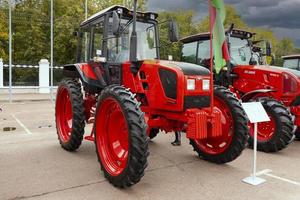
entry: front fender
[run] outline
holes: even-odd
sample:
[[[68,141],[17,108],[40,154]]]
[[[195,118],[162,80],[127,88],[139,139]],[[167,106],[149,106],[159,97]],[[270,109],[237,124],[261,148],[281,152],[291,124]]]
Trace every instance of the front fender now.
[[[63,75],[69,78],[76,78],[80,79],[84,87],[90,91],[95,92],[97,92],[106,86],[108,86],[107,85],[102,76],[101,77],[97,77],[96,73],[95,73],[92,68],[94,68],[89,64],[83,63],[85,64],[73,64],[65,65],[63,68]]]
[[[69,78],[80,78],[80,75],[76,67],[76,65],[72,64],[68,64],[70,65],[64,65],[63,68],[63,75]]]
[[[246,102],[253,98],[254,97],[259,94],[267,94],[272,92],[276,92],[276,90],[270,89],[257,89],[259,90],[255,90],[247,93],[242,96],[241,95],[241,100],[244,102]]]

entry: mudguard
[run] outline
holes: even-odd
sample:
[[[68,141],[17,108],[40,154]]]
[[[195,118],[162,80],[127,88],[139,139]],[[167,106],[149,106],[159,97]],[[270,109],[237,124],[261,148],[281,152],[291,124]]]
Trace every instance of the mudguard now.
[[[68,64],[70,65],[65,65],[63,68],[63,73],[66,77],[71,78],[79,78],[81,81],[84,87],[91,91],[95,91],[96,92],[102,89],[107,86],[107,85],[104,79],[101,74],[101,72],[97,73],[95,72],[97,71],[93,70],[92,66],[88,64]]]
[[[247,93],[242,96],[241,99],[244,102],[246,102],[253,98],[255,96],[259,94],[265,94],[273,92],[276,92],[276,90],[270,89],[257,89],[259,90],[255,90]]]

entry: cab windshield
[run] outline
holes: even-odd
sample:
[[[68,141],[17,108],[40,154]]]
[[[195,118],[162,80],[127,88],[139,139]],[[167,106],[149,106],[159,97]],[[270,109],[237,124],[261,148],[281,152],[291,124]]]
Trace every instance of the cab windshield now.
[[[182,61],[187,62],[194,63],[207,67],[209,67],[210,63],[210,40],[200,40],[198,41],[184,44],[183,46],[182,53]],[[240,65],[248,65],[251,59],[252,55],[251,46],[250,48],[248,41],[245,39],[235,38],[231,37],[233,38],[230,38],[230,53],[234,63]],[[258,61],[259,57],[259,55],[257,59]]]
[[[230,53],[232,58],[236,64],[241,65],[248,65],[251,59],[252,55],[252,51],[247,40],[239,38],[231,37],[230,40]]]
[[[288,59],[284,61],[283,67],[285,68],[294,69],[298,69],[299,65],[298,67],[299,63],[299,61],[300,59]]]
[[[132,20],[122,19],[121,22],[121,32],[122,32],[120,36],[116,38],[113,34],[111,28],[108,34],[107,46],[108,54],[108,61],[119,63],[122,63],[129,60],[130,44],[130,38],[132,31]],[[137,39],[137,59],[140,60],[150,59],[154,59],[158,58],[158,54],[156,36],[156,27],[154,23],[150,23],[142,22],[137,21],[136,25]],[[111,20],[112,23],[112,19]]]

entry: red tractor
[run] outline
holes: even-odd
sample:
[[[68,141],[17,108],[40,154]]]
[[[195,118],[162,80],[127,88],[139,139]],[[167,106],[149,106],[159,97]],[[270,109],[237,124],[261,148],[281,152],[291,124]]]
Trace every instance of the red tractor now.
[[[215,79],[218,84],[227,87],[239,97],[243,102],[254,101],[260,101],[267,112],[271,120],[270,122],[260,123],[258,126],[258,149],[265,152],[275,152],[285,148],[294,138],[294,133],[293,118],[290,112],[295,116],[295,125],[300,127],[300,73],[294,70],[288,70],[278,67],[260,65],[262,55],[270,55],[271,50],[269,44],[267,43],[266,53],[262,54],[259,47],[252,45],[258,43],[251,41],[254,33],[241,30],[236,30],[232,29],[228,31],[228,45],[230,50],[231,62],[230,66],[224,68],[219,74],[215,74]],[[198,64],[206,67],[210,67],[210,56],[209,51],[210,33],[202,33],[181,39],[183,44],[182,55],[182,61]],[[248,142],[251,147],[253,144],[253,127],[250,125],[250,136]],[[298,127],[297,133],[299,138],[300,129]]]
[[[248,130],[246,117],[240,102],[233,93],[223,87],[213,85],[212,75],[208,69],[197,65],[181,62],[159,60],[159,42],[157,14],[150,12],[136,12],[136,0],[133,11],[121,6],[112,6],[94,15],[82,23],[78,32],[78,63],[64,66],[63,72],[66,77],[58,87],[56,103],[56,123],[58,138],[62,148],[68,151],[74,151],[79,148],[84,137],[84,129],[86,124],[93,123],[93,131],[84,138],[95,142],[97,157],[105,176],[115,187],[128,187],[140,181],[148,164],[147,159],[149,152],[148,147],[149,137],[153,138],[162,130],[169,133],[184,131],[193,148],[203,159],[216,163],[225,163],[236,159],[244,149],[247,139]],[[171,41],[178,41],[177,26],[175,22],[169,21],[169,35]]]

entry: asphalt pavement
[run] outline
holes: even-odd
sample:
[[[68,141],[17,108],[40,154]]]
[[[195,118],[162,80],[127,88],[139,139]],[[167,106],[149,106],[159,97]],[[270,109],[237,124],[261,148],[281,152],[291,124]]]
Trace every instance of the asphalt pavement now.
[[[260,171],[260,177],[268,181],[259,186],[252,186],[242,182],[242,179],[250,175],[252,166],[253,151],[247,148],[240,157],[231,163],[220,165],[210,163],[199,158],[184,138],[182,147],[175,147],[170,144],[174,136],[170,134],[159,134],[149,145],[150,150],[149,165],[142,180],[133,187],[126,189],[119,189],[114,187],[106,181],[98,163],[93,142],[85,141],[77,152],[71,153],[63,150],[58,143],[54,120],[54,104],[47,100],[48,95],[35,101],[30,101],[30,97],[10,104],[4,101],[0,102],[0,143],[0,200],[39,199],[61,199],[65,200],[102,199],[150,199],[186,199],[233,200],[259,200],[263,199],[280,200],[300,200],[300,141],[295,141],[287,148],[280,152],[271,154],[258,152],[258,171]],[[91,127],[86,127],[87,135]]]

